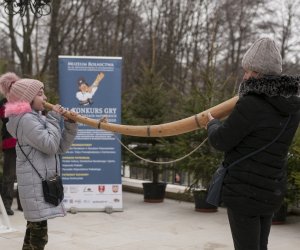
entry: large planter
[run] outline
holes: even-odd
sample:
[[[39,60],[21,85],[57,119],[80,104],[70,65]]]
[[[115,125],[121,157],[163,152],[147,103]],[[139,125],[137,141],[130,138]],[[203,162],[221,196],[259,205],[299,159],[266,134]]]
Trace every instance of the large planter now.
[[[157,203],[163,202],[163,201],[165,197],[165,192],[167,184],[165,183],[143,183],[144,197],[144,202]]]
[[[198,191],[193,191],[194,200],[195,206],[195,211],[202,212],[217,212],[218,208],[217,207],[210,204],[206,202],[207,195],[207,191],[205,190],[202,190]]]
[[[274,214],[272,220],[272,225],[280,225],[285,223],[286,222],[287,212],[288,206],[286,202],[284,202],[280,207]]]

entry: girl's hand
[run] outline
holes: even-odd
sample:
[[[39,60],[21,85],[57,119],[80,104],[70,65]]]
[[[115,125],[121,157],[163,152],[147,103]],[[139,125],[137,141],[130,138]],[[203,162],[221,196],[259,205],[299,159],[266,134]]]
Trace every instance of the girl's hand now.
[[[58,104],[57,104],[53,106],[52,110],[57,113],[61,115],[62,115],[66,112],[68,111],[60,105]]]
[[[54,105],[52,110],[63,116],[67,111],[65,108],[58,104],[57,104],[55,105]],[[76,121],[73,120],[66,117],[64,117],[64,120],[71,123],[75,123]],[[75,112],[71,111],[69,111],[70,115],[75,117],[75,116],[79,115]]]
[[[76,123],[76,121],[72,119],[68,119],[67,117],[64,117],[65,121],[66,121],[70,123]],[[69,112],[71,116],[75,117],[79,114],[78,113],[71,111],[69,111]]]

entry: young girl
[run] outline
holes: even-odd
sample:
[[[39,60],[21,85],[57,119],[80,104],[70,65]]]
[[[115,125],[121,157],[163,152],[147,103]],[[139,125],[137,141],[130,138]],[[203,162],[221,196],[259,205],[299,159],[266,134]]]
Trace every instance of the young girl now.
[[[63,203],[61,203],[57,206],[47,203],[44,199],[41,179],[30,163],[30,161],[43,178],[48,178],[56,175],[56,169],[60,172],[60,163],[58,154],[62,154],[68,150],[74,140],[77,130],[77,124],[68,120],[64,120],[64,127],[61,131],[60,124],[62,115],[65,111],[61,106],[57,105],[45,116],[40,113],[44,110],[43,102],[47,99],[44,93],[44,86],[42,82],[32,79],[20,79],[15,73],[6,73],[0,77],[0,90],[6,97],[8,101],[5,111],[5,116],[9,118],[7,128],[10,134],[18,140],[16,148],[17,158],[16,168],[18,185],[21,204],[24,212],[24,216],[27,221],[27,228],[22,249],[43,249],[48,242],[47,227],[47,221],[48,219],[67,215]]]

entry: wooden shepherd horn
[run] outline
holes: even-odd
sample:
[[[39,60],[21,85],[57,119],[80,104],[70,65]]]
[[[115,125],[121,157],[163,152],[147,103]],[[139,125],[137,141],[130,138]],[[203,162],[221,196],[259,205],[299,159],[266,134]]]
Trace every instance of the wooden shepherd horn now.
[[[125,135],[141,137],[164,137],[177,135],[182,134],[202,128],[208,123],[207,112],[211,112],[212,116],[216,118],[221,119],[226,117],[230,114],[236,103],[239,97],[236,96],[228,100],[213,107],[202,112],[184,119],[168,123],[161,124],[157,125],[145,125],[141,126],[129,125],[124,125],[105,122],[89,118],[70,111],[66,111],[63,115],[68,118],[80,123],[85,124],[94,128],[107,130],[113,132]],[[47,102],[43,102],[46,109],[52,110],[53,105]]]

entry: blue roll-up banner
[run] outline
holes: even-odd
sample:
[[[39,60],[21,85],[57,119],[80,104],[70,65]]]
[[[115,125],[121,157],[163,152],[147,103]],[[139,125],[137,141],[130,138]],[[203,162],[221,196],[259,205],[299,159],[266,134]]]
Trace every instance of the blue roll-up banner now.
[[[65,193],[64,205],[69,210],[74,209],[78,211],[103,211],[108,209],[118,211],[122,211],[123,207],[122,196],[121,171],[121,148],[119,143],[116,138],[118,135],[108,131],[96,129],[83,124],[79,124],[77,135],[74,142],[68,152],[62,156],[62,176]],[[60,104],[66,108],[86,117],[98,120],[104,117],[111,123],[121,123],[121,82],[122,58],[118,57],[91,57],[59,56],[59,88]]]

